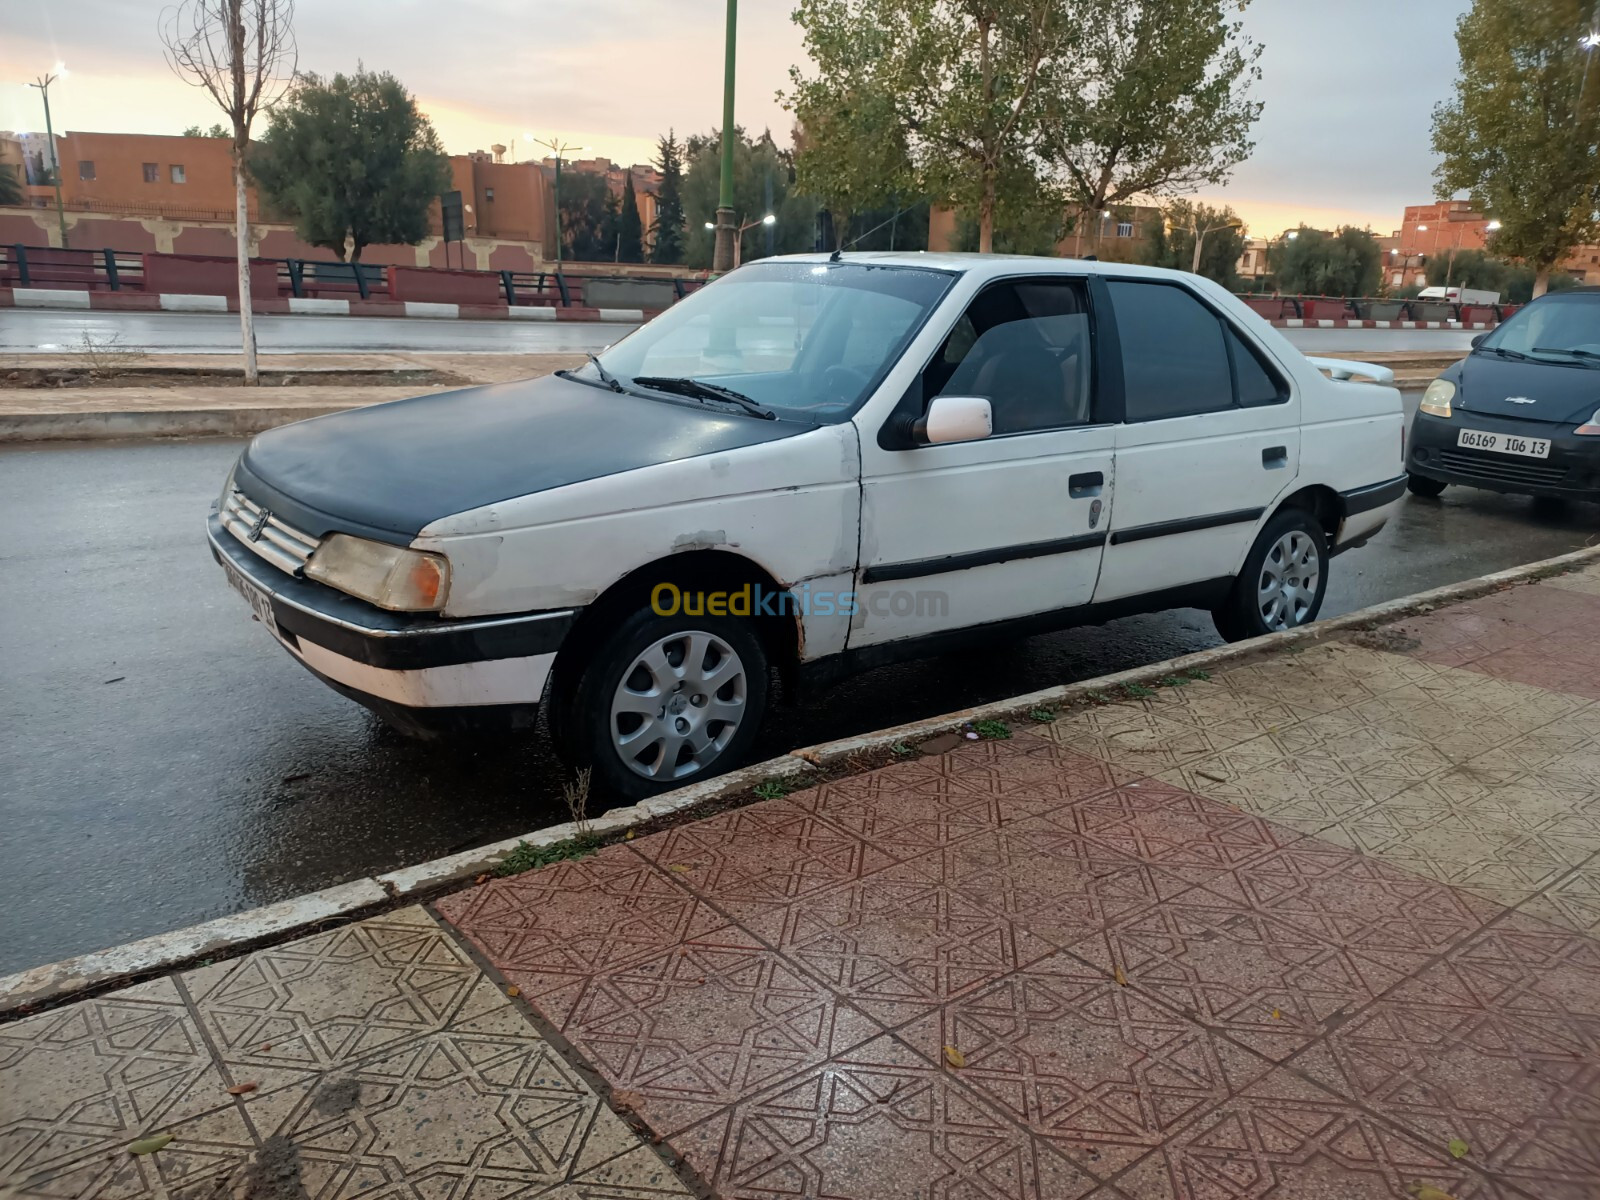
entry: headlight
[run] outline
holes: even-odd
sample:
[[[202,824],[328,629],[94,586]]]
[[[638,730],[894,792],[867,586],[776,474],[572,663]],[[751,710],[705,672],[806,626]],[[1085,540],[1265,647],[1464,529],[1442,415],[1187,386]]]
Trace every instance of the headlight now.
[[[324,540],[303,569],[305,576],[394,612],[426,612],[442,610],[449,588],[449,563],[443,556],[393,546],[343,534],[333,534]]]
[[[1574,432],[1580,435],[1600,436],[1600,410],[1598,410],[1587,421],[1578,427]]]
[[[234,465],[230,467],[224,482],[215,507],[215,511],[221,511],[226,505],[232,491],[238,463],[236,459]]]
[[[1426,389],[1420,404],[1420,411],[1443,418],[1450,418],[1452,414],[1452,401],[1456,391],[1455,385],[1449,381],[1441,378],[1430,383]]]

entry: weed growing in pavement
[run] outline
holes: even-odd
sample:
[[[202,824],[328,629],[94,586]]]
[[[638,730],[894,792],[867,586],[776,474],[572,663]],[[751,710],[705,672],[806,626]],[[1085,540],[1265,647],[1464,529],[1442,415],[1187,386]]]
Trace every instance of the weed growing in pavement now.
[[[542,846],[535,847],[521,840],[493,870],[493,874],[500,877],[512,876],[547,866],[557,862],[585,857],[599,848],[600,840],[596,835],[586,833],[579,836]]]
[[[1039,723],[1048,723],[1054,720],[1056,716],[1056,710],[1046,707],[1041,707],[1030,710],[1027,715],[1031,719]]]
[[[591,777],[591,768],[585,767],[578,770],[574,782],[563,782],[562,789],[563,798],[579,839],[588,838],[590,833],[587,814]]]
[[[1012,731],[1005,722],[996,720],[985,720],[976,722],[974,729],[982,739],[1004,740],[1012,737]]]
[[[891,747],[891,752],[896,755],[902,757],[908,757],[918,753],[916,747],[904,742],[896,742]]]
[[[1159,686],[1173,688],[1187,686],[1191,681],[1188,677],[1181,675],[1168,675],[1156,681]]]
[[[92,375],[99,378],[114,378],[120,375],[129,367],[143,361],[146,356],[144,352],[123,344],[121,332],[114,333],[103,339],[85,330],[82,334],[82,346],[81,353]]]
[[[768,800],[780,798],[786,795],[792,790],[790,784],[786,781],[778,779],[770,779],[756,785],[753,789],[756,796]]]
[[[1126,697],[1134,699],[1152,698],[1156,693],[1154,689],[1140,683],[1128,683],[1123,685],[1121,690]]]
[[[1182,673],[1191,680],[1198,681],[1208,681],[1212,678],[1210,672],[1202,668],[1189,668]]]
[[[1092,702],[1098,705],[1107,705],[1112,703],[1112,697],[1104,691],[1099,689],[1094,689],[1086,692],[1086,697]]]

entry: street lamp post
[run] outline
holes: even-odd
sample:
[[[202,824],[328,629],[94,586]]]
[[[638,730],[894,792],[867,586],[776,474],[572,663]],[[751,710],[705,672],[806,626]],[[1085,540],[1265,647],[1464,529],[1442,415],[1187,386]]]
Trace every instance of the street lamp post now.
[[[1238,228],[1242,226],[1242,220],[1235,218],[1201,230],[1195,225],[1190,226],[1195,238],[1191,273],[1199,274],[1204,237],[1211,232],[1229,228]]]
[[[744,222],[732,227],[736,229],[732,260],[732,269],[737,269],[742,259],[742,237],[744,233],[751,229],[761,226],[771,227],[776,224],[776,214],[768,213],[756,221]],[[705,223],[705,228],[710,231],[719,231],[719,225],[709,221]]]
[[[39,89],[42,95],[47,131],[47,140],[50,150],[52,165],[52,172],[62,249],[70,248],[62,196],[61,169],[58,151],[54,139],[48,92],[51,83],[68,73],[64,65],[58,62],[54,73],[44,75],[28,86]]]
[[[532,133],[525,133],[525,137],[532,143],[549,148],[555,156],[555,168],[553,192],[554,199],[556,236],[555,242],[557,274],[561,271],[563,242],[560,202],[560,184],[563,155],[573,151],[587,152],[589,147],[562,143],[559,138],[546,141],[534,137]]]
[[[715,274],[725,272],[737,265],[737,228],[735,224],[733,175],[734,153],[734,112],[737,10],[737,0],[726,0],[725,61],[719,204],[716,211],[715,236],[712,269]]]

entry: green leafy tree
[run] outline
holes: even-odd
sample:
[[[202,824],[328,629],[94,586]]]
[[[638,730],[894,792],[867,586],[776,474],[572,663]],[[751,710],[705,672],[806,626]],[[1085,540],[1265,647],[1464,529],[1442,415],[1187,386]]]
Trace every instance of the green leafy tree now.
[[[777,218],[771,230],[776,254],[806,251],[814,247],[818,205],[814,198],[802,195],[795,186],[793,156],[777,146],[768,132],[753,141],[737,128],[734,143],[734,214],[741,225],[757,221],[769,211]],[[685,139],[686,171],[682,189],[686,231],[683,262],[698,269],[711,266],[714,237],[704,226],[714,220],[720,188],[720,133],[714,131],[706,135],[691,135]],[[765,253],[768,228],[758,223],[741,237],[741,260],[747,262]],[[766,201],[770,183],[772,200],[770,209]]]
[[[1508,265],[1501,299],[1504,304],[1526,304],[1532,299],[1537,278],[1535,269],[1523,263]],[[1579,286],[1580,280],[1565,271],[1553,270],[1548,273],[1546,292],[1556,292]]]
[[[1227,8],[1243,11],[1251,0],[1069,0],[1073,24],[1080,32],[1062,77],[1067,85],[1044,93],[1039,155],[1064,173],[1069,200],[1085,212],[1097,212],[1134,198],[1172,195],[1223,182],[1254,147],[1249,134],[1264,105],[1248,98],[1249,87],[1261,77],[1258,61],[1263,49],[1244,36],[1240,22],[1227,18]]]
[[[19,169],[5,164],[0,164],[0,206],[17,206],[23,203],[24,193]]]
[[[1535,271],[1534,296],[1546,291],[1552,269],[1576,246],[1593,240],[1600,231],[1600,68],[1589,62],[1596,52],[1582,41],[1594,26],[1591,0],[1474,0],[1472,9],[1460,18],[1455,32],[1460,62],[1454,98],[1434,108],[1432,147],[1442,158],[1435,170],[1436,194],[1443,199],[1464,191],[1479,210],[1493,214],[1502,224],[1489,243],[1494,254],[1524,259]]]
[[[1083,85],[1067,72],[1078,35],[1076,6],[1089,0],[800,0],[794,15],[817,73],[810,76],[795,66],[784,102],[798,116],[819,149],[806,165],[806,186],[833,210],[879,205],[890,194],[908,191],[975,214],[980,250],[992,250],[999,209],[1046,189],[1035,150],[1041,133],[1042,97]]]
[[[231,136],[221,123],[214,123],[207,129],[203,129],[199,124],[191,125],[183,130],[182,136],[191,137],[223,138]]]
[[[605,175],[586,171],[564,170],[561,179],[560,214],[565,257],[577,261],[611,261],[616,253],[617,220],[618,210]]]
[[[657,157],[654,164],[662,176],[657,194],[656,215],[651,227],[653,238],[650,261],[660,264],[678,264],[683,259],[684,217],[681,191],[683,174],[682,149],[672,129],[669,134],[659,139]]]
[[[643,228],[632,176],[630,171],[626,176],[624,188],[620,202],[616,259],[621,262],[638,263],[643,261]]]
[[[303,240],[356,262],[366,246],[376,244],[416,244],[429,235],[429,207],[450,184],[449,165],[436,132],[413,98],[393,75],[359,69],[352,75],[336,74],[330,81],[311,74],[301,75],[284,101],[273,112],[270,127],[250,155],[249,166],[268,205],[291,219]]]
[[[1286,239],[1273,249],[1269,257],[1280,291],[1292,294],[1340,296],[1371,296],[1377,288],[1381,271],[1381,250],[1371,231],[1344,226],[1332,233],[1301,226],[1294,239]]]
[[[1166,207],[1165,220],[1156,222],[1145,244],[1144,263],[1150,265],[1186,271],[1193,271],[1196,230],[1206,231],[1201,238],[1200,274],[1236,291],[1242,283],[1236,268],[1245,246],[1245,235],[1242,223],[1231,207],[1216,208],[1198,202],[1178,201]]]
[[[1423,268],[1429,286],[1452,286],[1503,292],[1511,270],[1510,264],[1483,251],[1469,249],[1460,251],[1447,251],[1430,257]]]

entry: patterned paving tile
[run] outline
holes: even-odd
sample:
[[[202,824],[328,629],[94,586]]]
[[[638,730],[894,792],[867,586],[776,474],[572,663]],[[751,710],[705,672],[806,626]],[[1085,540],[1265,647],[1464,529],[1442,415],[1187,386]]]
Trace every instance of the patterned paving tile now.
[[[1032,735],[1048,739],[1063,748],[1110,763],[1141,776],[1157,774],[1263,734],[1272,723],[1242,714],[1207,728],[1185,719],[1183,713],[1153,700],[1137,700],[1077,711],[1031,731]]]
[[[584,859],[564,862],[447,896],[438,902],[438,910],[472,940],[494,964],[559,1026],[594,974],[614,970],[689,942],[742,948],[751,942],[748,933],[731,928],[726,918],[632,852],[628,844],[616,844]]]
[[[1272,738],[1284,751],[1304,761],[1307,771],[1321,772],[1341,778],[1359,780],[1360,787],[1375,800],[1383,800],[1421,780],[1450,769],[1458,761],[1427,739],[1385,725],[1355,718],[1348,709],[1313,717],[1278,733]]]
[[[1314,922],[1287,919],[1199,886],[1120,921],[1068,947],[1071,953],[1108,974],[1119,972],[1141,994],[1275,1061],[1288,1058],[1428,961],[1425,951],[1392,944],[1354,944],[1321,933]]]
[[[1288,751],[1270,734],[1241,744],[1156,776],[1161,781],[1226,804],[1304,834],[1314,834],[1341,819],[1368,808],[1376,798],[1364,785],[1363,773],[1329,758],[1304,756]],[[1386,782],[1378,788],[1379,795],[1387,788]]]
[[[1494,655],[1520,647],[1534,647],[1547,640],[1568,635],[1572,629],[1592,629],[1600,615],[1600,598],[1569,588],[1551,587],[1542,584],[1516,586],[1387,627],[1391,636],[1405,638],[1415,644],[1411,652],[1422,659],[1454,666],[1474,666]],[[1537,686],[1539,679],[1523,680]]]
[[[1003,816],[1019,812],[1033,813],[1047,810],[1108,789],[1138,776],[1132,769],[1064,748],[1048,736],[1049,723],[1021,728],[1012,739],[967,742],[944,754],[920,758],[906,766],[947,776],[960,788],[1003,798],[996,804]]]
[[[1415,1185],[1427,1185],[1459,1200],[1513,1200],[1514,1193],[1464,1163],[1452,1160],[1445,1147],[1419,1140],[1375,1118],[1350,1101],[1319,1088],[1282,1068],[1252,1083],[1183,1128],[1117,1180],[1120,1189],[1143,1200],[1403,1200]]]
[[[1105,1178],[1130,1165],[1190,1121],[1269,1069],[1272,1064],[1236,1046],[1070,956],[1060,955],[1032,964],[985,991],[952,1002],[898,1030],[898,1035],[931,1062],[939,1062],[947,1045],[963,1055],[960,1080],[1088,1172]]]
[[[1484,656],[1470,664],[1471,669],[1499,679],[1552,689],[1591,699],[1600,699],[1600,677],[1594,662],[1585,660],[1588,655],[1580,655],[1580,646],[1564,639],[1540,639]],[[1588,645],[1582,645],[1581,650],[1592,650]]]
[[[827,1197],[831,1200],[878,1200],[889,1197],[943,1197],[994,1200],[1109,1200],[1112,1195],[1048,1141],[1031,1137],[950,1068],[933,1064],[887,1034],[748,1099],[674,1138],[675,1147],[724,1200],[772,1200],[777,1197]]]
[[[1519,906],[1519,911],[1542,919],[1554,925],[1593,937],[1600,937],[1600,854],[1564,875]]]
[[[1600,569],[1590,567],[1583,570],[1551,577],[1542,581],[1540,587],[1554,587],[1581,593],[1600,598]]]
[[[1526,771],[1540,779],[1566,786],[1590,786],[1600,779],[1600,710],[1589,704],[1498,747],[1474,757],[1466,766],[1486,770]]]
[[[226,1091],[229,1083],[209,1054],[198,1026],[172,979],[162,979],[0,1026],[0,1194],[10,1185],[21,1195],[59,1196],[127,1194],[206,1181],[231,1170],[250,1152],[250,1140]],[[158,1132],[182,1133],[182,1153],[134,1159],[126,1152],[127,1143]]]
[[[1398,656],[1373,652],[1344,643],[1336,642],[1294,654],[1267,657],[1233,666],[1213,676],[1212,685],[1229,693],[1243,705],[1265,701],[1286,707],[1301,716],[1331,711],[1374,697],[1388,689],[1428,675],[1413,664],[1399,665]]]

